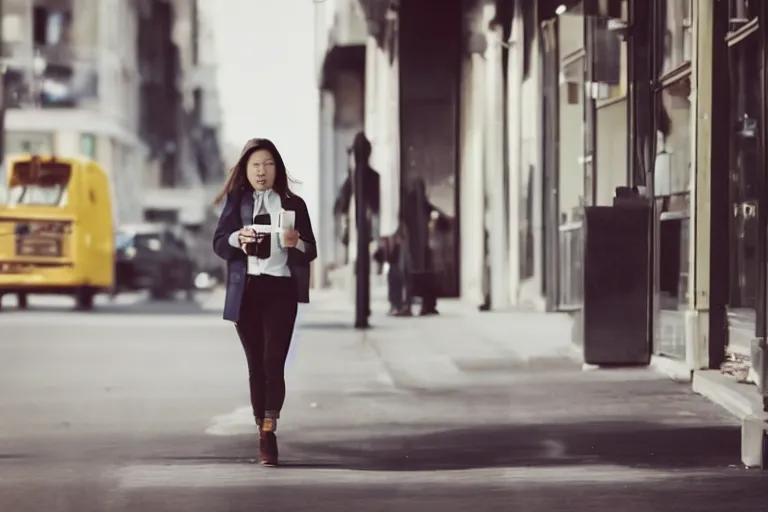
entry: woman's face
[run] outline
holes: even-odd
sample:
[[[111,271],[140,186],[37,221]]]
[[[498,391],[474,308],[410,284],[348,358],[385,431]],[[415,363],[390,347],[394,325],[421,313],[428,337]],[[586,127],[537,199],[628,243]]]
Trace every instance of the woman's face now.
[[[271,153],[263,148],[252,153],[249,157],[246,166],[247,178],[252,187],[258,191],[264,191],[272,188],[275,182],[276,170],[276,163]]]

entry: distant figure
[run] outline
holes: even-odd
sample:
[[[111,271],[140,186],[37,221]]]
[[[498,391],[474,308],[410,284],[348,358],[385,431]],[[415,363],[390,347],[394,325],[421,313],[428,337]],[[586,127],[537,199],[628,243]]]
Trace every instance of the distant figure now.
[[[387,262],[387,276],[388,298],[390,305],[390,309],[388,313],[391,316],[407,316],[411,314],[410,307],[405,307],[404,297],[405,293],[405,275],[403,262],[405,249],[403,247],[405,231],[401,223],[394,234],[380,239],[379,246],[374,256],[377,262],[381,265]]]
[[[439,314],[436,308],[437,298],[437,292],[434,274],[432,250],[430,246],[430,236],[433,224],[433,215],[437,217],[441,214],[429,201],[426,194],[426,187],[422,178],[416,177],[408,185],[403,202],[403,210],[402,214],[405,230],[404,237],[405,245],[404,266],[406,277],[406,299],[405,307],[410,311],[414,297],[420,296],[422,300],[420,316]]]
[[[276,436],[277,422],[285,400],[285,364],[295,326],[298,303],[309,303],[310,264],[317,256],[316,244],[306,203],[290,190],[288,174],[282,158],[274,144],[266,139],[253,139],[247,142],[216,202],[225,201],[213,238],[213,247],[216,254],[227,262],[227,286],[223,318],[234,322],[247,359],[252,410],[260,432],[260,462],[268,467],[278,465],[278,449]],[[283,212],[294,212],[293,225],[278,225],[280,218],[289,218]]]
[[[363,132],[359,132],[355,137],[352,146],[347,152],[354,157],[355,165],[359,162],[364,170],[364,196],[369,226],[370,241],[376,240],[376,236],[373,222],[373,218],[380,214],[380,174],[369,165],[372,149],[371,144]],[[349,220],[350,208],[354,194],[354,185],[353,166],[349,167],[347,177],[341,187],[336,201],[334,205],[334,214],[338,216],[343,215],[347,217],[347,225],[353,223]],[[348,245],[348,232],[343,235],[343,243]]]

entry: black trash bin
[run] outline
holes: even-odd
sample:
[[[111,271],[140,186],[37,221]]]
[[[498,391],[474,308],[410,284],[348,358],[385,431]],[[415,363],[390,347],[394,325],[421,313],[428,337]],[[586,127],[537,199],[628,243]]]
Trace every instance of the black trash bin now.
[[[586,207],[584,212],[583,253],[583,304],[577,324],[577,342],[583,346],[585,363],[603,366],[649,364],[651,356],[649,309],[650,271],[650,235],[651,209],[647,202],[618,196],[613,206]]]

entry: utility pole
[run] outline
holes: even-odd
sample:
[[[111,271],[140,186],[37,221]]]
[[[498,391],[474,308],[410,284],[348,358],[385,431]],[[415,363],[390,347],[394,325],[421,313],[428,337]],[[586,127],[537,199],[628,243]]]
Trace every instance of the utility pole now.
[[[368,162],[363,160],[359,150],[355,152],[354,185],[355,209],[357,239],[356,274],[356,304],[355,329],[367,329],[369,325],[368,320],[370,308],[369,294],[370,280],[370,263],[369,244],[370,234],[367,211],[367,203],[365,182]]]
[[[6,142],[5,127],[6,99],[5,87],[6,61],[6,56],[4,50],[4,36],[3,32],[4,6],[5,0],[0,0],[0,167],[0,178],[5,180],[5,140]],[[4,187],[5,183],[0,183],[0,188]]]

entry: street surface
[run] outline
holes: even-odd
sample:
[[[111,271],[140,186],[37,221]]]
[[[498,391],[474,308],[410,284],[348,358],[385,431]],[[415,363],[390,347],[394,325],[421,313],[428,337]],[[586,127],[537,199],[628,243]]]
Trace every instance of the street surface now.
[[[762,471],[744,469],[739,465],[740,427],[730,416],[683,385],[644,369],[582,371],[551,317],[531,314],[476,313],[464,315],[445,305],[441,317],[391,319],[377,313],[365,335],[351,329],[352,309],[334,296],[315,294],[313,305],[303,311],[288,370],[288,399],[278,433],[282,467],[269,470],[256,464],[258,439],[248,406],[245,359],[232,326],[220,319],[221,292],[201,296],[197,302],[149,302],[140,296],[121,296],[114,303],[102,299],[94,313],[74,312],[68,299],[30,297],[30,310],[18,311],[9,297],[0,316],[0,512],[222,511],[590,511],[713,511],[768,510],[768,479]]]

